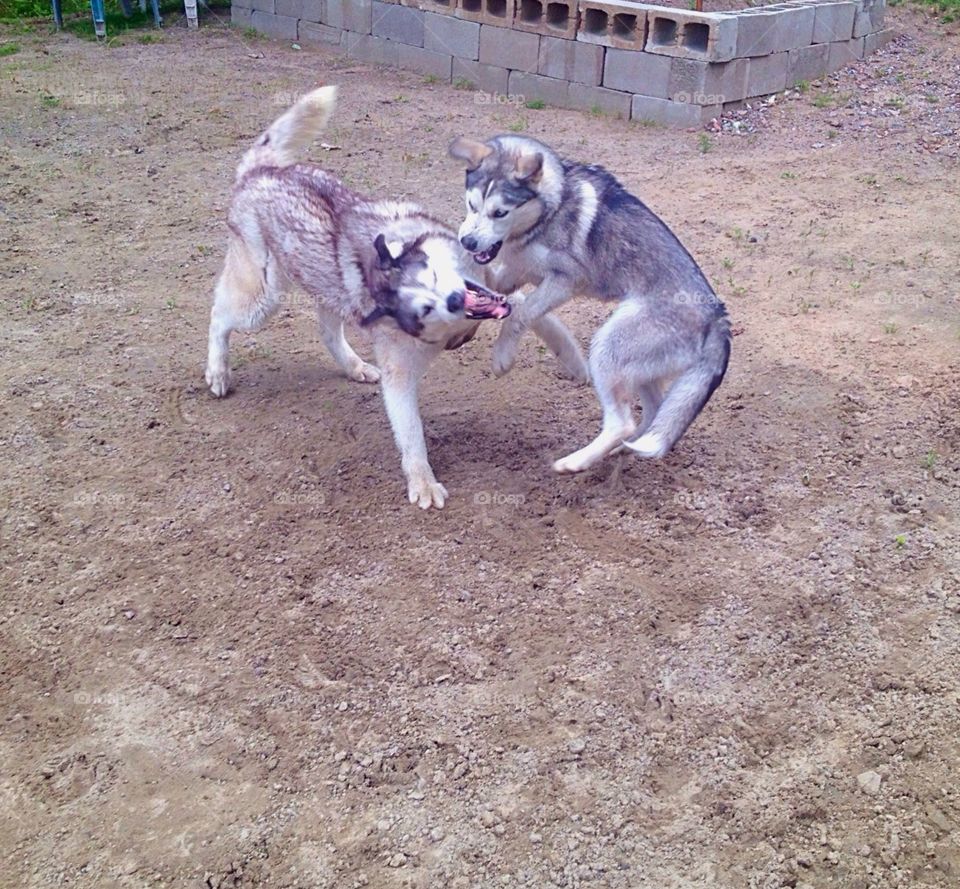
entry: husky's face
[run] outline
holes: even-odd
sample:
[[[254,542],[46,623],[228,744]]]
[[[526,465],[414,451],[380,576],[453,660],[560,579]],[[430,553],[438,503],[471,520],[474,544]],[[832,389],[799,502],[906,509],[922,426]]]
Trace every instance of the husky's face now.
[[[404,332],[429,342],[438,342],[450,335],[449,326],[458,321],[506,317],[511,309],[506,302],[463,277],[459,265],[459,257],[452,237],[428,236],[409,243],[389,242],[381,233],[374,243],[378,258],[377,283],[371,288],[378,307],[362,321],[363,326],[385,316],[392,317]]]
[[[478,264],[487,264],[496,257],[505,241],[530,229],[540,217],[542,208],[539,198],[539,188],[543,166],[543,155],[530,146],[507,151],[498,146],[460,138],[451,145],[449,153],[467,164],[465,200],[467,215],[459,230],[460,242]]]

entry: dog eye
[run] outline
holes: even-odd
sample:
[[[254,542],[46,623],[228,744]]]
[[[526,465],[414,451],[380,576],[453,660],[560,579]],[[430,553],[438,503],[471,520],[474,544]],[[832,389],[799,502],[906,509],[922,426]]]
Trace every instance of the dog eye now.
[[[428,315],[433,311],[433,307],[429,305],[423,307],[422,313],[422,317],[426,317]]]
[[[502,218],[506,216],[508,212],[507,210],[500,209],[493,212],[493,218],[498,218],[496,219]]]

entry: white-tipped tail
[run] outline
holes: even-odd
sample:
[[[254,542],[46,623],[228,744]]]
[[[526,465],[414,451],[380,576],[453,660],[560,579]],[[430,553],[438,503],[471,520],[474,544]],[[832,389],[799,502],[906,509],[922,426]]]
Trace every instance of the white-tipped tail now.
[[[244,155],[237,170],[238,179],[251,169],[260,166],[287,166],[297,162],[325,127],[335,107],[337,90],[336,86],[324,86],[310,92],[302,97],[267,129]]]

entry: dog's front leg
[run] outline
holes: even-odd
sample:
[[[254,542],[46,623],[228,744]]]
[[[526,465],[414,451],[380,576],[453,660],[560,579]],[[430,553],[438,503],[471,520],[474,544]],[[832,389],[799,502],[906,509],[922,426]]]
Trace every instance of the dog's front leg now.
[[[573,290],[570,280],[564,276],[548,275],[528,297],[518,293],[511,296],[514,311],[503,323],[493,349],[493,370],[496,376],[502,376],[512,369],[515,362],[520,341],[527,328],[539,326],[544,339],[552,348],[551,339],[556,340],[556,330],[554,325],[540,323],[547,313],[563,304],[572,296]]]
[[[409,501],[425,509],[432,507],[443,508],[447,495],[446,489],[436,479],[428,460],[425,440],[418,402],[418,386],[423,373],[441,348],[425,344],[398,331],[382,331],[374,335],[374,348],[381,373],[381,384],[385,407],[401,457],[401,465],[407,481]]]

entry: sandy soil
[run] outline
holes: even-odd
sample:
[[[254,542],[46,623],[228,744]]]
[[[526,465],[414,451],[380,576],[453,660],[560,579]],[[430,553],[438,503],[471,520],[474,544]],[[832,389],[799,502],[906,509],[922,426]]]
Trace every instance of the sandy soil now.
[[[0,60],[2,474],[0,880],[2,887],[610,887],[614,889],[820,887],[954,887],[960,884],[960,491],[957,114],[958,40],[927,20],[898,10],[892,20],[910,34],[886,53],[793,97],[742,115],[737,133],[676,132],[566,112],[480,105],[471,93],[268,41],[249,41],[208,21],[198,34],[171,25],[159,44],[98,46],[69,37],[19,37],[21,52]],[[292,303],[264,332],[235,341],[236,392],[224,402],[209,397],[202,382],[209,293],[223,255],[225,202],[240,151],[293,96],[322,81],[342,84],[343,101],[319,159],[360,189],[414,197],[453,222],[459,220],[461,173],[444,155],[448,139],[521,127],[571,155],[608,165],[674,227],[726,299],[738,333],[728,378],[674,454],[656,464],[618,458],[579,478],[554,478],[548,462],[594,436],[599,413],[592,392],[560,378],[551,359],[529,341],[512,376],[496,381],[489,372],[491,330],[436,365],[422,395],[432,463],[452,495],[442,514],[409,507],[377,390],[343,380],[322,348],[307,304]],[[604,311],[585,302],[563,312],[585,342]]]

